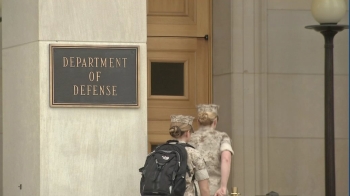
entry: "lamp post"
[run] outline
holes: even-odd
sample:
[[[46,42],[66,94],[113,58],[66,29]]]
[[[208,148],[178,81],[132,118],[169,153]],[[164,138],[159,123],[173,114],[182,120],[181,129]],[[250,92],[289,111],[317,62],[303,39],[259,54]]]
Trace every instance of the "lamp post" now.
[[[321,33],[324,36],[325,42],[325,105],[324,103],[325,109],[325,186],[326,196],[336,196],[335,175],[335,161],[334,138],[334,100],[333,57],[333,40],[335,35],[339,32],[345,29],[348,29],[348,25],[338,25],[337,23],[342,19],[345,14],[346,10],[346,5],[344,0],[313,0],[312,5],[311,11],[316,21],[320,22],[320,25],[314,25],[306,26],[305,28],[314,30]]]

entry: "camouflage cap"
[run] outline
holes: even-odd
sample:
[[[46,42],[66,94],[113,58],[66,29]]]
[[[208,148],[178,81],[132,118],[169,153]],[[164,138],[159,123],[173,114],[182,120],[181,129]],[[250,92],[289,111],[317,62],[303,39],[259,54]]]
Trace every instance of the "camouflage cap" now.
[[[218,114],[218,110],[220,106],[215,104],[199,104],[201,105],[197,105],[197,109],[198,113],[205,112],[211,112],[216,114],[216,115]]]
[[[174,123],[180,123],[187,124],[192,126],[192,124],[194,117],[190,116],[178,115],[171,115],[170,118],[171,118],[171,122]]]

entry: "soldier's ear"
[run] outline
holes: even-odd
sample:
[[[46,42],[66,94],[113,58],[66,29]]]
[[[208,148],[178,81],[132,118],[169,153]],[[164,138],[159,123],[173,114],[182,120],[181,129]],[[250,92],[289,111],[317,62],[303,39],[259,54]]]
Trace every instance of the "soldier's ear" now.
[[[191,134],[189,130],[187,131],[186,131],[185,135],[186,133],[185,137],[186,135],[186,138],[190,138]]]
[[[217,118],[215,118],[213,122],[213,126],[216,127],[217,123]]]

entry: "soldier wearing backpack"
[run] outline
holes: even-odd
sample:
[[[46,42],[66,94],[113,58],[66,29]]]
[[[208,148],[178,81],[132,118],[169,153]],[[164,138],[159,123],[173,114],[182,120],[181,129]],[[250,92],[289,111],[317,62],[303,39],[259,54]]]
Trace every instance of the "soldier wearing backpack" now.
[[[142,174],[142,176],[140,183],[140,192],[142,196],[158,195],[171,196],[198,196],[196,187],[194,183],[194,180],[198,181],[201,196],[209,196],[209,184],[208,180],[209,178],[205,163],[198,150],[187,144],[193,132],[192,124],[194,117],[190,116],[176,115],[172,115],[169,133],[174,139],[169,141],[165,144],[159,146],[152,152],[148,155],[144,167],[139,169]]]

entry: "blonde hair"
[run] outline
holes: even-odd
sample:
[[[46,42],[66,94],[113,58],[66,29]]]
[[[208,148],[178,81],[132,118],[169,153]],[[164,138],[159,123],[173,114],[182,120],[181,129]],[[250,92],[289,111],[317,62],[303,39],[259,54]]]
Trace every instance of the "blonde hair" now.
[[[199,112],[198,115],[198,119],[199,123],[201,126],[205,126],[212,125],[212,124],[217,117],[217,114],[212,112]]]
[[[190,131],[192,130],[192,126],[191,125],[177,122],[173,122],[170,124],[169,133],[173,138],[178,138],[182,136],[186,131]]]

